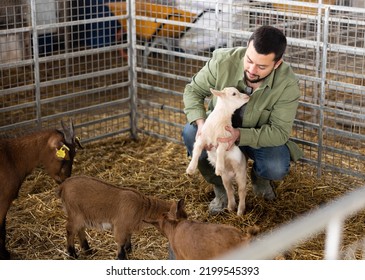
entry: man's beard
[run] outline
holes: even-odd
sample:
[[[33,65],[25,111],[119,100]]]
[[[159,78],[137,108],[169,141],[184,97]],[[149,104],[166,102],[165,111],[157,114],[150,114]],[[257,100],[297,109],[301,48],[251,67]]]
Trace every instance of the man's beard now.
[[[252,79],[248,79],[246,72],[245,70],[244,75],[245,80],[251,83],[258,83],[262,81],[268,77],[271,73],[271,72],[266,76],[262,78],[261,79],[258,75],[258,78],[253,80]]]

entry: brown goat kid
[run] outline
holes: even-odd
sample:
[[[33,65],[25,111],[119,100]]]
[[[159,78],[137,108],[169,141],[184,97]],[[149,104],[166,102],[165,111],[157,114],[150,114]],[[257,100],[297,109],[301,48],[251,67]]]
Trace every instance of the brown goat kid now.
[[[204,260],[217,258],[219,256],[240,245],[247,244],[258,231],[258,227],[252,227],[247,234],[242,233],[239,229],[229,225],[221,224],[207,223],[196,221],[186,219],[187,215],[184,209],[184,200],[180,200],[177,204],[172,205],[170,212],[166,213],[156,222],[152,222],[169,241],[169,245],[172,252],[177,260]]]
[[[64,181],[67,177],[71,176],[73,162],[76,151],[76,146],[82,148],[80,142],[74,135],[74,127],[71,121],[70,127],[66,127],[62,121],[63,132],[55,129],[41,131],[26,135],[22,137],[5,139],[0,139],[0,259],[10,259],[10,254],[6,248],[6,216],[13,200],[17,198],[21,186],[26,177],[32,172],[35,167],[43,166],[48,174],[58,183]]]
[[[59,188],[59,193],[64,209],[68,216],[66,228],[67,234],[67,251],[71,257],[77,258],[75,247],[75,235],[77,234],[79,238],[81,247],[86,253],[90,253],[90,248],[86,239],[85,228],[112,229],[118,247],[117,256],[118,259],[127,259],[127,253],[131,251],[131,237],[132,233],[139,230],[145,225],[147,225],[146,220],[156,220],[165,212],[169,211],[172,202],[159,199],[151,196],[147,196],[135,189],[112,185],[99,179],[87,176],[73,176],[62,183]]]

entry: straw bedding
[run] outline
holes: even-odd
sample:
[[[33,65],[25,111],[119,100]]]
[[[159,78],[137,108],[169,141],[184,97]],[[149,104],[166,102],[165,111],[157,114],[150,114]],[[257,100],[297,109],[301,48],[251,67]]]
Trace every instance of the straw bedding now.
[[[260,227],[262,233],[267,232],[283,224],[291,221],[302,214],[315,209],[350,190],[360,186],[359,182],[348,177],[325,173],[319,180],[316,175],[316,170],[301,163],[293,165],[290,174],[279,185],[277,190],[278,198],[273,202],[266,202],[252,195],[250,180],[248,184],[247,209],[244,216],[239,217],[234,213],[224,213],[217,216],[209,216],[207,211],[208,205],[213,196],[211,186],[204,181],[199,173],[189,177],[185,172],[189,159],[186,155],[185,148],[181,145],[145,136],[141,136],[137,141],[122,136],[117,138],[85,145],[85,149],[78,153],[73,174],[85,174],[95,176],[111,183],[135,188],[148,195],[154,195],[164,199],[175,199],[185,198],[187,210],[190,218],[202,221],[231,224],[244,231],[250,226],[256,225]],[[66,248],[65,216],[59,199],[56,194],[57,184],[41,169],[36,169],[24,182],[18,197],[14,202],[8,213],[7,224],[7,246],[11,253],[13,259],[68,259]],[[147,260],[168,259],[167,240],[154,227],[148,227],[132,236],[133,251],[128,258],[138,260]],[[111,231],[87,230],[89,244],[95,251],[90,255],[79,254],[79,259],[105,260],[116,258],[116,247]],[[323,259],[324,234],[320,233],[308,240],[298,244],[284,257],[287,259],[314,260]],[[362,258],[362,252],[352,247],[355,242],[360,242],[364,233],[364,213],[359,213],[348,221],[345,226],[343,250],[350,246],[351,258]],[[76,250],[80,249],[77,241]]]

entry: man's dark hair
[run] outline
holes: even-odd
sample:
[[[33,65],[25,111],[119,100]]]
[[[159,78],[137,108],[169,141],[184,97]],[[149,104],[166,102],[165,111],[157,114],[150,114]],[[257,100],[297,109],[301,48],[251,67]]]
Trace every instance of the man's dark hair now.
[[[274,52],[275,56],[274,61],[276,62],[280,60],[284,53],[286,48],[287,42],[286,38],[282,31],[272,26],[262,26],[255,30],[249,39],[248,44],[253,40],[253,45],[258,54],[267,55]]]

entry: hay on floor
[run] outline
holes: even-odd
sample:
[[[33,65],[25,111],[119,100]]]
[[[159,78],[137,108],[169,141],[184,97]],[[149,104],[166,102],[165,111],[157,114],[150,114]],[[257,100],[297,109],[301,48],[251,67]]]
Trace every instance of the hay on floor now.
[[[148,195],[153,195],[166,199],[176,199],[185,198],[189,218],[207,222],[231,224],[244,231],[250,226],[258,225],[262,232],[267,232],[309,211],[313,210],[350,190],[360,186],[356,181],[344,176],[334,180],[334,174],[317,178],[315,169],[300,163],[293,165],[290,173],[277,189],[278,197],[275,202],[266,202],[252,195],[250,180],[248,184],[247,208],[245,216],[239,217],[234,213],[226,213],[216,216],[209,216],[207,211],[209,202],[213,198],[212,187],[204,181],[199,173],[190,177],[184,173],[189,161],[184,146],[145,136],[136,141],[125,137],[85,145],[85,149],[79,151],[74,167],[73,174],[83,174],[95,176],[114,184],[135,188]],[[66,252],[65,215],[55,191],[57,187],[56,183],[40,169],[36,169],[23,184],[18,199],[14,201],[7,218],[7,246],[11,253],[13,259],[69,259]],[[152,226],[134,234],[132,239],[133,252],[129,255],[129,259],[144,260],[168,259],[167,240]],[[90,255],[79,254],[79,259],[105,260],[115,258],[117,247],[110,231],[87,230],[89,244],[95,251]],[[286,259],[314,260],[323,259],[324,235],[321,233],[298,245],[287,254]],[[346,224],[344,235],[344,246],[360,240],[364,234],[364,213],[359,213]],[[362,258],[361,253],[355,252],[353,258]],[[343,187],[345,180],[349,188]],[[80,249],[77,241],[76,250]]]

